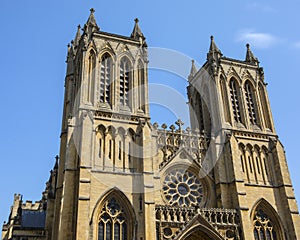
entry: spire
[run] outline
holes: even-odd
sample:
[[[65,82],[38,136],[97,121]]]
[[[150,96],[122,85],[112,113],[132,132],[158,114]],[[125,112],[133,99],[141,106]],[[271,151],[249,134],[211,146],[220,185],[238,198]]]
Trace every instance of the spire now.
[[[74,43],[75,46],[78,46],[81,36],[81,27],[79,24],[77,27],[77,31],[75,36]]]
[[[100,29],[97,24],[95,18],[94,13],[95,11],[92,7],[90,10],[90,15],[87,21],[87,22],[84,27],[84,31],[85,33],[89,33],[97,31],[101,30]]]
[[[188,77],[189,80],[193,78],[197,72],[197,69],[195,65],[195,61],[193,59],[192,62],[190,73]]]
[[[245,61],[249,63],[253,63],[257,65],[258,64],[258,60],[254,55],[250,48],[250,44],[248,42],[246,45],[247,48],[246,57]]]
[[[209,51],[209,53],[207,55],[207,59],[209,60],[213,59],[215,60],[220,57],[222,56],[222,54],[220,50],[218,48],[214,40],[214,37],[212,36],[210,37],[211,41]]]
[[[145,38],[140,28],[138,22],[139,24],[139,19],[137,18],[133,21],[135,21],[135,25],[130,37],[135,39],[138,40],[141,38],[143,40],[145,40]]]

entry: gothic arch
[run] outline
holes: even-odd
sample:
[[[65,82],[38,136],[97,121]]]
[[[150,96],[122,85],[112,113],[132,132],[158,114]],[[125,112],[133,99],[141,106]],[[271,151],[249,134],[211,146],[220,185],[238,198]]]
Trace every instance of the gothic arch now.
[[[119,64],[125,57],[129,62],[132,69],[134,65],[134,59],[131,53],[127,51],[126,52],[119,54],[118,58],[119,60]],[[130,70],[132,70],[131,68]]]
[[[223,240],[225,239],[221,237],[219,233],[217,233],[215,229],[209,227],[204,225],[205,224],[198,223],[198,224],[191,228],[178,238],[178,240]]]
[[[132,66],[133,66],[135,57],[134,56],[134,52],[135,54],[136,50],[133,50],[133,53],[130,49],[127,45],[128,44],[120,43],[119,43],[116,48],[116,51],[119,59],[124,58],[122,57],[127,56],[131,61]]]
[[[131,136],[132,140],[134,140],[135,135],[135,131],[131,128],[128,128],[127,131],[127,135]]]
[[[230,67],[227,73],[227,77],[228,75],[227,79],[229,79],[229,81],[233,78],[237,81],[238,85],[241,85],[243,81],[242,80],[237,72],[234,67]]]
[[[126,195],[116,187],[114,187],[106,192],[100,197],[96,203],[91,216],[90,223],[93,239],[104,240],[105,231],[110,231],[111,237],[113,239],[127,240],[128,239],[134,239],[136,229],[136,215],[132,205]],[[107,223],[109,223],[110,229],[106,228]],[[113,232],[118,235],[112,236]],[[115,230],[118,229],[118,231]]]
[[[256,82],[253,77],[251,73],[246,69],[245,69],[241,76],[241,77],[244,81],[244,84],[247,80],[250,81],[254,86],[255,81]]]
[[[114,62],[116,61],[116,54],[109,42],[107,42],[103,45],[105,46],[102,46],[100,51],[99,54],[101,57],[106,53],[108,53],[111,57]]]
[[[284,229],[279,216],[275,209],[274,209],[270,203],[263,198],[260,198],[254,205],[250,213],[250,217],[253,222],[253,231],[254,239],[257,240],[263,240],[267,239],[278,240],[283,240],[285,239],[284,234]],[[272,236],[272,239],[267,237]]]
[[[94,161],[95,166],[100,166],[104,167],[105,163],[105,144],[106,136],[105,138],[106,132],[106,127],[103,125],[101,124],[97,126],[95,130],[96,134],[95,138],[96,142],[96,148]]]

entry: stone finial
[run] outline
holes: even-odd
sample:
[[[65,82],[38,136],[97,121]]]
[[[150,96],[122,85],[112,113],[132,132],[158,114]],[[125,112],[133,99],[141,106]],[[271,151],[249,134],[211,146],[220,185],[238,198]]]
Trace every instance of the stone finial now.
[[[90,11],[91,14],[95,13],[95,9],[93,8],[91,8]]]
[[[172,132],[176,129],[174,125],[173,124],[168,128],[170,128]]]
[[[154,129],[156,130],[159,126],[157,122],[156,121],[153,125]]]
[[[178,119],[175,123],[179,128],[179,130],[181,130],[183,125],[185,124],[180,120],[182,119]]]

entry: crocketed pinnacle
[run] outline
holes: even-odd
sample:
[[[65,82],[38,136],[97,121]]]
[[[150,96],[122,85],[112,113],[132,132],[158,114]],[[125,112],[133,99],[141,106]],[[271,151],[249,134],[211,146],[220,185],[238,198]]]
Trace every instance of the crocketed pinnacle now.
[[[197,69],[195,65],[195,61],[193,59],[192,61],[191,70],[190,71],[189,78],[191,78],[197,73]]]
[[[139,21],[137,17],[134,21],[135,21],[134,29],[133,30],[131,34],[131,38],[133,38],[137,40],[139,40],[140,36],[143,40],[144,38],[144,36],[140,28],[138,22],[139,24]]]
[[[212,53],[221,53],[221,52],[218,48],[214,40],[214,37],[213,36],[209,37],[211,38],[211,40],[209,52]]]
[[[250,48],[250,44],[248,42],[246,45],[247,49],[245,61],[249,63],[252,63],[257,64],[258,62],[258,60],[254,55]]]
[[[214,40],[214,37],[212,36],[209,38],[211,39],[209,51],[207,55],[207,59],[210,60],[214,59],[215,61],[222,56],[222,54],[220,50],[218,48]]]
[[[78,46],[81,36],[81,27],[79,24],[78,26],[77,29],[78,27],[74,40],[74,45],[77,46]]]
[[[92,7],[90,10],[90,15],[84,27],[84,31],[87,32],[87,30],[91,30],[91,32],[99,31],[100,29],[97,24],[95,18],[94,13],[95,11]]]

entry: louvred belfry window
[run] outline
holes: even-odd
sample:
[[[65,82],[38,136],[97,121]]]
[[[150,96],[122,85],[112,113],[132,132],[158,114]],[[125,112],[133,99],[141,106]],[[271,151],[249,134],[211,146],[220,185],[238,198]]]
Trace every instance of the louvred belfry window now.
[[[130,66],[129,61],[125,58],[123,58],[120,63],[120,104],[124,106],[129,106],[129,89],[130,71]]]
[[[110,56],[108,55],[110,54],[104,54],[102,58],[101,59],[100,79],[100,102],[105,103],[110,103],[110,94],[111,76],[111,69],[112,69],[111,65],[112,65]]]
[[[231,79],[230,82],[230,94],[232,106],[233,114],[234,118],[236,122],[242,122],[241,112],[240,109],[239,96],[238,94],[236,81],[233,79]]]
[[[246,82],[244,89],[245,89],[245,93],[247,108],[249,119],[252,124],[256,125],[257,123],[257,119],[255,107],[254,93],[252,88],[249,82]]]

